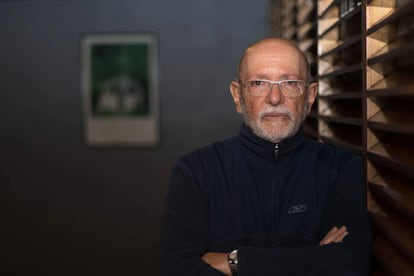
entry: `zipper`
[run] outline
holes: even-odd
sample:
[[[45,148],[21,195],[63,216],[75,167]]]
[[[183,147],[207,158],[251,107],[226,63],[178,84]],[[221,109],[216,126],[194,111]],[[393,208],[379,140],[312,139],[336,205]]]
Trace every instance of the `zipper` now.
[[[271,208],[271,235],[272,237],[275,231],[275,201],[276,175],[276,166],[278,158],[279,152],[279,145],[277,142],[274,146],[273,157],[274,163],[272,175],[272,192],[271,201],[272,199]]]
[[[279,150],[279,145],[277,142],[274,147],[274,156],[273,154],[274,161],[277,161]]]

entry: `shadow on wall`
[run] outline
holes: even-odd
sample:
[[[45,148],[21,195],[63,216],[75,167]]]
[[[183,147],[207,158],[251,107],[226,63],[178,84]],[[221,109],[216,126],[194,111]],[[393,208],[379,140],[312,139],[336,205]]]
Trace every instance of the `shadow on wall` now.
[[[66,161],[54,154],[17,155],[14,151],[14,158],[8,161],[9,172],[1,174],[3,187],[7,187],[0,197],[2,225],[0,232],[2,241],[0,250],[2,258],[0,269],[3,275],[141,275],[146,269],[145,275],[158,275],[159,266],[158,259],[158,245],[159,233],[153,229],[160,229],[161,217],[162,196],[151,191],[147,186],[156,181],[167,182],[171,165],[148,159],[144,164],[132,156],[128,161],[116,162],[116,157],[105,156],[86,158],[80,164],[68,153]],[[135,179],[125,176],[127,171],[136,170],[140,168]],[[155,169],[159,172],[156,180],[150,172]],[[146,195],[147,200],[136,200]],[[17,189],[25,189],[16,194]],[[86,163],[95,165],[86,167]],[[101,171],[107,172],[104,176]]]

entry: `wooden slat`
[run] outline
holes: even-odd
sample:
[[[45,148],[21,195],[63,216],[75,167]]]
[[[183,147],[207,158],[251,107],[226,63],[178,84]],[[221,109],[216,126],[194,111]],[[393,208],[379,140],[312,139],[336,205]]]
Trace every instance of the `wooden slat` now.
[[[313,1],[306,1],[304,2],[299,4],[300,8],[297,14],[297,24],[300,26],[306,23],[312,21],[310,20],[314,14],[315,10],[315,5]]]
[[[335,6],[336,5],[341,1],[339,0],[319,0],[318,3],[318,16],[321,18],[325,16],[331,11],[332,11]]]
[[[312,29],[313,28],[315,27],[313,23],[312,22],[308,22],[299,27],[297,33],[299,41],[304,39],[308,36]]]
[[[392,72],[395,71],[395,67],[391,64],[375,64],[372,66],[367,67],[367,85],[368,89],[371,89],[376,87],[379,88],[383,88],[388,87],[393,84],[394,80],[392,77]],[[395,77],[399,78],[398,74],[396,74],[397,76]]]
[[[380,62],[386,62],[399,57],[408,55],[412,55],[414,51],[414,41],[408,42],[398,41],[390,44],[389,43],[387,47],[385,47],[381,50],[375,55],[371,57],[367,60],[368,65],[373,65]]]
[[[289,40],[293,40],[294,37],[296,33],[296,30],[294,26],[292,26],[288,28],[283,32],[283,37]]]
[[[338,26],[336,25],[339,21],[339,18],[327,18],[319,21],[318,28],[318,36],[321,38],[323,38],[327,33],[333,29],[332,25],[333,26]]]
[[[319,20],[323,22],[318,32],[319,37],[322,38],[328,33],[335,28],[337,28],[339,25],[344,24],[348,21],[353,19],[353,17],[361,13],[361,6],[359,6],[354,8],[351,12],[349,12],[344,16],[337,20],[330,21],[330,19],[331,18]],[[332,23],[328,25],[328,22]]]
[[[339,124],[332,122],[328,122],[323,120],[319,120],[318,128],[320,135],[321,140],[325,142],[342,146],[351,150],[358,153],[362,153],[362,128],[360,127],[347,124]]]
[[[367,126],[372,129],[382,130],[408,135],[414,135],[414,129],[413,118],[410,116],[406,116],[411,113],[404,110],[394,110],[391,112],[386,113],[382,110],[368,120]]]
[[[318,54],[319,56],[324,55],[324,53],[328,52],[342,44],[342,42],[338,39],[339,35],[339,33],[337,32],[333,34],[333,37],[329,37],[328,39],[327,37],[318,40]]]
[[[349,74],[341,75],[336,78],[319,78],[318,82],[319,84],[319,96],[346,93],[351,93],[357,91],[361,91],[361,98],[363,94],[362,91],[361,77],[360,75],[361,71],[356,71]],[[347,79],[344,81],[345,77]]]
[[[369,149],[369,151],[382,156],[402,165],[408,167],[414,167],[414,153],[412,148],[406,146],[405,143],[397,143],[399,142],[391,143],[385,141],[383,141]]]
[[[370,98],[374,97],[378,98],[379,97],[399,97],[403,98],[410,97],[414,97],[414,84],[411,86],[389,88],[377,89],[368,90],[367,93],[367,97],[371,97]]]
[[[414,126],[410,126],[410,128],[407,128],[403,126],[399,125],[395,125],[388,123],[378,122],[372,121],[368,121],[367,123],[367,127],[371,129],[378,130],[382,130],[397,133],[399,134],[414,135]]]
[[[304,52],[305,52],[309,51],[312,47],[316,46],[316,42],[315,39],[309,38],[308,39],[304,39],[298,42],[298,47]]]
[[[319,114],[323,116],[327,116],[327,121],[332,117],[349,118],[349,120],[341,120],[342,123],[347,121],[351,124],[358,125],[362,125],[362,110],[361,99],[355,98],[353,99],[344,99],[340,101],[338,100],[333,101],[322,99],[319,100],[318,111],[319,109]]]
[[[368,113],[367,111],[368,125],[371,128],[379,129],[409,135],[414,135],[414,122],[413,120],[414,112],[413,108],[414,104],[414,99],[409,97],[388,97],[376,98],[370,97],[367,101]]]
[[[335,45],[335,47],[328,48],[326,51],[320,54],[320,58],[323,58],[329,55],[332,55],[345,50],[349,47],[359,42],[361,42],[361,36],[359,35],[357,35],[344,41],[338,44],[332,42],[331,45]]]
[[[390,1],[381,1],[381,3],[380,4],[378,0],[377,1],[373,1],[367,5],[367,16],[366,14],[367,20],[366,19],[367,24],[367,28],[369,29],[374,25],[394,12],[396,7],[396,0]]]
[[[386,270],[388,275],[397,276],[410,276],[414,275],[414,267],[412,263],[401,255],[390,243],[380,236],[376,236],[373,242],[373,254],[376,259],[380,262],[382,267]]]
[[[333,122],[337,123],[350,125],[357,126],[362,126],[362,119],[358,118],[354,118],[344,117],[335,116],[319,115],[319,118],[327,122]]]
[[[294,18],[292,17],[287,17],[282,19],[281,24],[282,30],[287,29],[285,28],[290,28],[290,27],[295,25]]]
[[[414,91],[413,76],[412,72],[408,70],[398,71],[394,67],[390,65],[386,66],[382,66],[381,64],[375,64],[367,68],[367,85],[368,91],[373,90],[394,89],[398,89],[402,91]]]
[[[374,150],[370,149],[372,150],[368,150],[367,156],[368,160],[372,160],[373,162],[378,163],[386,167],[388,167],[398,172],[411,178],[414,178],[414,170],[408,165],[404,163],[399,160],[393,158],[389,158],[386,154],[382,154],[381,151]]]
[[[383,199],[388,205],[392,206],[398,210],[406,217],[414,221],[414,185],[412,185],[405,180],[405,181],[395,175],[391,175],[391,173],[386,174],[382,173],[381,175],[377,174],[369,180],[369,187],[373,194]]]
[[[362,154],[362,146],[357,145],[353,143],[343,140],[340,139],[336,137],[331,137],[323,133],[320,133],[319,138],[324,142],[330,144],[336,145],[350,150],[358,154]]]
[[[367,26],[367,34],[368,36],[379,30],[379,29],[400,19],[404,16],[412,15],[414,8],[414,2],[412,1],[407,4],[395,10],[395,8],[390,5],[388,6],[381,5],[370,7],[372,6],[367,6],[367,16],[371,16],[373,19],[368,19]],[[370,11],[370,8],[377,9],[376,11]],[[395,1],[385,1],[388,2],[395,2]]]
[[[319,95],[319,98],[323,100],[341,100],[356,99],[360,99],[361,97],[361,92],[359,91],[355,91],[353,92],[336,93],[332,94],[324,95]]]
[[[360,63],[356,63],[358,64],[355,64],[343,67],[333,69],[332,71],[325,73],[324,74],[319,76],[321,78],[329,78],[334,77],[345,74],[354,72],[362,69],[362,64]]]
[[[295,1],[282,1],[281,10],[281,16],[284,20],[284,18],[290,18],[287,20],[291,20],[293,22],[296,18],[294,11],[295,9]]]
[[[388,47],[389,43],[394,40],[397,39],[398,30],[396,26],[394,25],[388,25],[378,30],[378,31],[367,37],[367,57],[370,58],[376,55],[381,51],[385,51],[390,48]]]
[[[379,206],[378,204],[375,208],[369,208],[369,213],[371,220],[373,224],[401,253],[412,262],[414,262],[414,230],[411,223],[403,218],[388,207],[384,206],[381,202]]]

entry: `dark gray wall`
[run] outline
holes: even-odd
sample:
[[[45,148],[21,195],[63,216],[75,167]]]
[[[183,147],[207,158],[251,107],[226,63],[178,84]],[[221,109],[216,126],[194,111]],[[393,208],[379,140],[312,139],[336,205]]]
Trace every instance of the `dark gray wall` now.
[[[8,271],[7,275],[135,275],[158,275],[158,246],[163,202],[171,166],[180,155],[214,140],[231,136],[237,132],[241,120],[234,110],[228,90],[228,82],[233,78],[239,56],[248,44],[268,34],[266,18],[267,0],[225,0],[195,1],[191,0],[69,1],[0,1],[0,232],[1,272]],[[82,34],[94,32],[149,32],[156,32],[159,38],[160,84],[160,102],[162,141],[158,148],[92,149],[84,146],[83,139],[80,81],[80,38]]]

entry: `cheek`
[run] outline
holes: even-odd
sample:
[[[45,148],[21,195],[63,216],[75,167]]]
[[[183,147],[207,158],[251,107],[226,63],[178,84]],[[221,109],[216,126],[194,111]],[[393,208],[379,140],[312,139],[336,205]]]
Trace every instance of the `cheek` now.
[[[304,112],[303,108],[304,108],[304,100],[297,102],[292,102],[290,108],[292,111],[295,118],[297,119],[301,118],[302,113]]]
[[[258,98],[253,98],[255,99],[250,99],[246,101],[246,110],[249,115],[252,119],[257,119],[260,112],[262,108],[262,103],[263,101]]]

